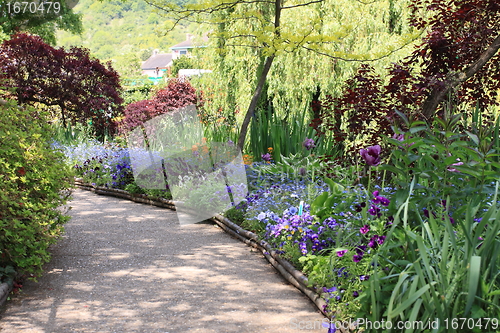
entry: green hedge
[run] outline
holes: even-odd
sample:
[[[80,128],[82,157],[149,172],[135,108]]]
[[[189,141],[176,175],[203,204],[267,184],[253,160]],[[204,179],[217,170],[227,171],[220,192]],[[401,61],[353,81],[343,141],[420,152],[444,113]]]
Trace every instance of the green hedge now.
[[[57,209],[67,201],[64,194],[70,187],[71,170],[63,163],[63,155],[51,148],[51,133],[46,114],[37,109],[29,107],[20,107],[13,101],[0,101],[0,267],[13,267],[19,274],[29,274],[36,277],[42,272],[42,265],[50,259],[48,248],[63,231],[63,225],[69,218]],[[0,279],[5,278],[0,272]]]

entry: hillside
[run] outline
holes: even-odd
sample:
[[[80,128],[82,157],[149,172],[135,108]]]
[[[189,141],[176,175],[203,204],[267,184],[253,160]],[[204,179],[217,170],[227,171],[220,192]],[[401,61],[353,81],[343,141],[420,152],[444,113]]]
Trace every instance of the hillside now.
[[[77,46],[88,48],[94,56],[104,61],[112,60],[116,69],[123,75],[130,76],[137,74],[137,68],[133,65],[147,59],[155,48],[165,53],[169,51],[169,47],[186,39],[186,33],[194,31],[195,27],[191,26],[180,26],[168,34],[164,28],[166,22],[156,10],[141,0],[129,0],[125,2],[115,0],[107,1],[81,0],[73,10],[82,16],[82,21],[84,30],[81,35],[73,35],[64,31],[59,31],[57,35],[58,41],[58,46],[66,47]]]

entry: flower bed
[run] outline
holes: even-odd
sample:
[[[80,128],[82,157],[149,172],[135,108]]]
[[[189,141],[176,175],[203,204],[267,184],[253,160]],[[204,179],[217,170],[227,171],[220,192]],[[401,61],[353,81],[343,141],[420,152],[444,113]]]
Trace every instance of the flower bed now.
[[[383,157],[384,150],[379,146],[367,147],[359,152],[364,166],[355,163],[341,166],[322,162],[311,154],[281,157],[279,163],[274,163],[270,154],[263,154],[263,161],[246,167],[249,193],[244,200],[214,220],[224,229],[246,243],[259,249],[284,276],[291,275],[294,279],[293,284],[304,289],[327,317],[340,323],[359,318],[375,321],[386,320],[407,320],[418,315],[424,318],[438,318],[440,323],[459,316],[493,318],[500,312],[499,295],[500,212],[497,197],[499,185],[494,156],[470,153],[471,142],[460,141],[461,136],[441,137],[438,130],[428,128],[425,136],[415,137],[409,132],[387,140],[393,147],[389,156]],[[168,197],[168,190],[153,192],[143,189],[131,182],[123,186],[130,192]],[[85,179],[101,185],[96,191],[108,191],[113,185],[107,177]],[[134,195],[134,200],[151,203],[150,199]],[[296,269],[293,273],[285,268],[293,265]],[[307,147],[312,148],[312,142],[306,141]]]

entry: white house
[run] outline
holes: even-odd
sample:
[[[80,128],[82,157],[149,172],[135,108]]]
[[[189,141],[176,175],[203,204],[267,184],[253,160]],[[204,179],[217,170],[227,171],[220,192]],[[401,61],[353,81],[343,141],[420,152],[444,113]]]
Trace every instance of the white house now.
[[[186,40],[180,43],[175,45],[170,48],[172,51],[173,56],[173,60],[174,60],[184,55],[189,56],[191,52],[191,49],[200,47],[204,47],[204,46],[200,44],[193,41],[194,35],[188,33],[186,36]],[[208,37],[209,36],[205,35],[202,40],[203,42],[207,42],[208,41]]]
[[[172,53],[161,53],[160,54],[158,50],[154,50],[152,56],[144,62],[141,67],[142,73],[143,75],[147,75],[152,81],[157,80],[161,78],[167,71],[167,75],[169,69],[172,65],[173,61],[173,57]]]
[[[141,64],[142,75],[147,75],[149,79],[156,83],[162,80],[164,75],[167,76],[170,74],[170,68],[172,65],[174,60],[182,56],[190,56],[191,52],[191,49],[198,47],[204,47],[201,45],[197,45],[193,40],[194,35],[188,33],[186,36],[186,40],[171,47],[172,53],[161,53],[157,50],[154,50],[152,56]],[[208,41],[208,36],[203,36],[203,42]],[[186,75],[189,76],[194,74],[198,75],[202,73],[190,73]]]

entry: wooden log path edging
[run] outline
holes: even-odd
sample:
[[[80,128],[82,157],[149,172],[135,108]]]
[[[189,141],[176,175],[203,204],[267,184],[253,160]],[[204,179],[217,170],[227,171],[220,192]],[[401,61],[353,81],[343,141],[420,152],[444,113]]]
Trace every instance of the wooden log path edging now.
[[[286,280],[297,288],[307,296],[316,306],[324,316],[328,318],[326,311],[325,313],[326,303],[319,291],[315,288],[308,287],[309,283],[307,277],[293,266],[290,262],[280,257],[271,247],[268,243],[260,239],[256,234],[242,228],[237,225],[222,215],[216,215],[210,219],[230,235],[238,239],[246,244],[259,250],[271,264]],[[150,198],[143,194],[139,195],[134,195],[124,190],[110,188],[84,183],[82,179],[76,178],[74,183],[78,188],[94,192],[100,195],[106,195],[113,196],[137,202],[175,210],[176,210],[173,201],[162,198]]]

